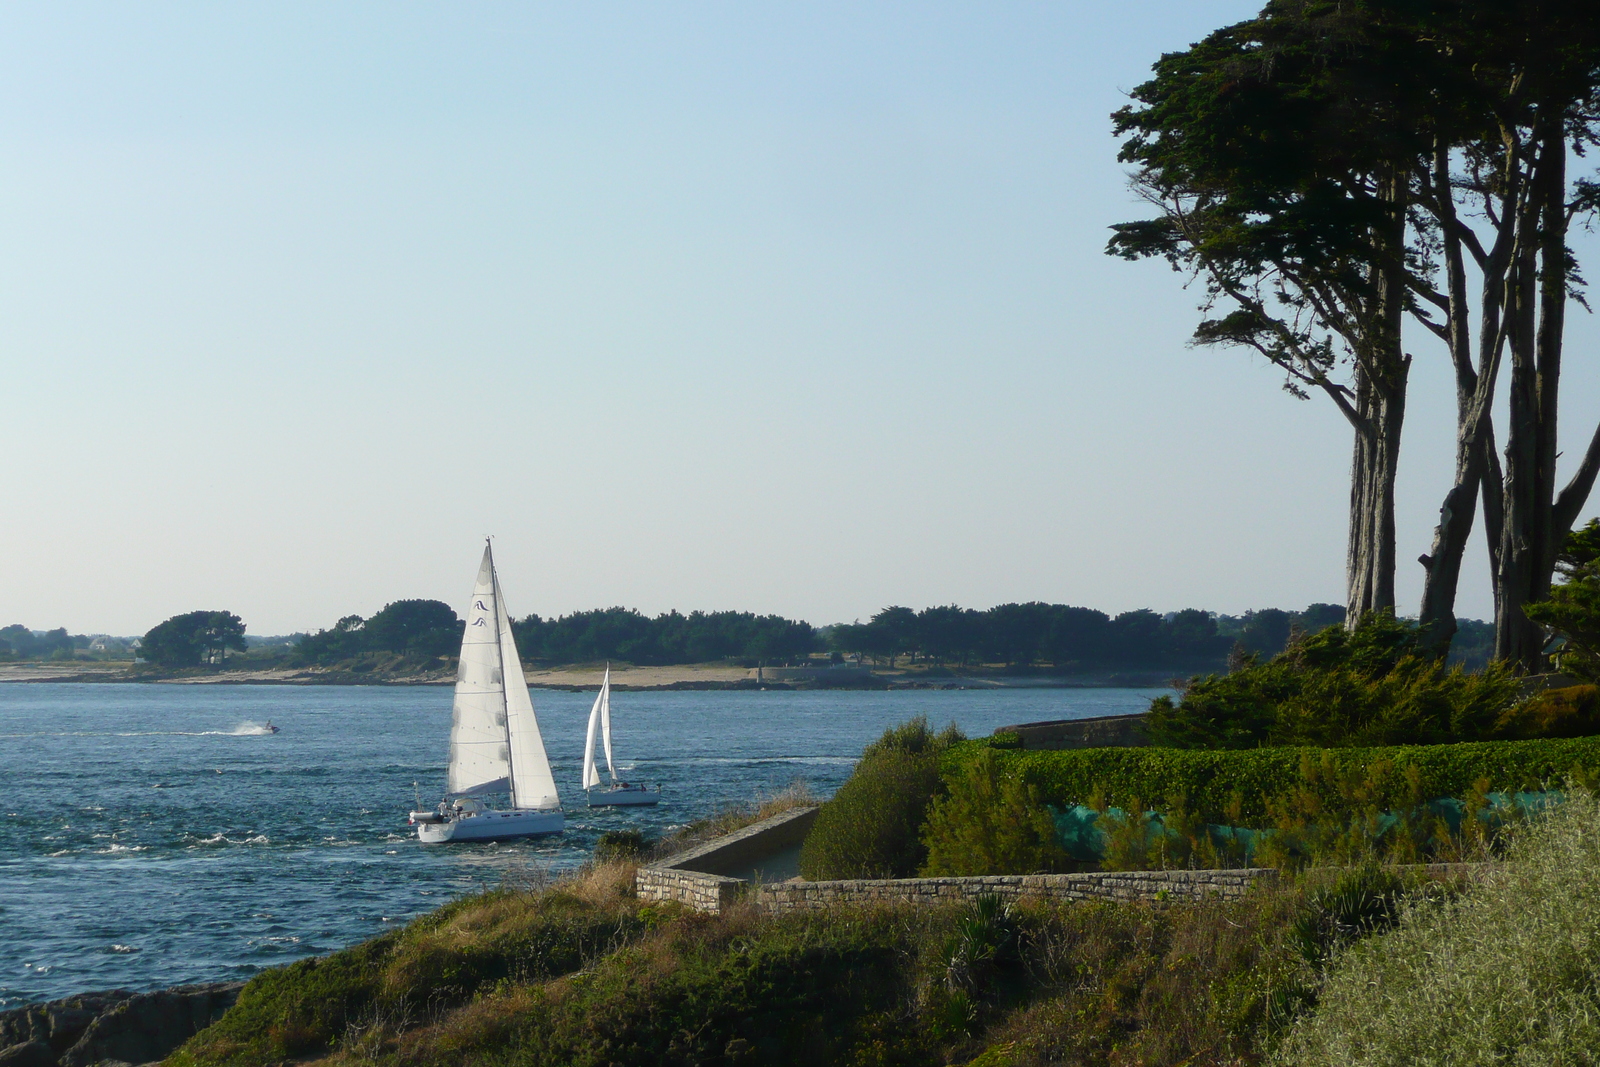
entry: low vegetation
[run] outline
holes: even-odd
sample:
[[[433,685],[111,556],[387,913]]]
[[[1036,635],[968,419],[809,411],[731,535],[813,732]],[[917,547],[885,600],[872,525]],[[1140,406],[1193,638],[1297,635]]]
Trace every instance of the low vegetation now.
[[[1482,874],[1470,892],[1452,899],[1409,901],[1393,931],[1356,945],[1337,956],[1319,992],[1318,1006],[1294,1025],[1276,1060],[1284,1064],[1351,1067],[1400,1065],[1585,1064],[1600,1061],[1600,884],[1593,875],[1600,863],[1600,806],[1592,794],[1581,791],[1513,836],[1507,860]]]
[[[456,902],[400,931],[327,957],[263,973],[249,983],[237,1006],[168,1061],[175,1067],[260,1067],[285,1061],[411,1065],[800,1064],[1096,1064],[1253,1061],[1315,995],[1319,970],[1339,946],[1384,925],[1402,893],[1418,889],[1390,876],[1311,880],[1266,889],[1245,902],[1193,906],[1115,903],[1005,905],[993,897],[946,908],[878,907],[764,917],[746,909],[715,917],[635,900],[629,891],[631,865],[616,862],[536,893],[498,891]]]
[[[852,776],[822,808],[801,850],[801,873],[810,880],[907,877],[918,872],[928,857],[921,835],[931,801],[943,791],[940,766],[943,755],[964,738],[953,725],[942,732],[933,732],[924,716],[888,730],[879,740],[867,746]]]

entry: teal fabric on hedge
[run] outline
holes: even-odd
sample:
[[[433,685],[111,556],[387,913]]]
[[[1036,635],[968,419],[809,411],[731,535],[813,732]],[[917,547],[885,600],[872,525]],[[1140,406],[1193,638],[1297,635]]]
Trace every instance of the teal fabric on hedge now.
[[[1060,811],[1050,806],[1057,842],[1075,861],[1094,862],[1104,857],[1109,836],[1100,821],[1104,818],[1118,822],[1128,819],[1127,811],[1113,806],[1102,812],[1081,804]],[[1489,826],[1499,826],[1510,820],[1533,815],[1563,798],[1562,792],[1487,793],[1488,808],[1478,813],[1478,818]],[[1207,834],[1220,855],[1234,857],[1247,866],[1252,864],[1262,844],[1278,830],[1207,824]],[[1467,809],[1459,800],[1446,797],[1428,801],[1411,814],[1414,819],[1425,811],[1445,821],[1451,833],[1459,833]],[[1160,812],[1144,811],[1145,841],[1152,844],[1161,837],[1176,837],[1178,832],[1168,827]],[[1402,822],[1402,813],[1384,812],[1379,815],[1372,837],[1380,838]]]

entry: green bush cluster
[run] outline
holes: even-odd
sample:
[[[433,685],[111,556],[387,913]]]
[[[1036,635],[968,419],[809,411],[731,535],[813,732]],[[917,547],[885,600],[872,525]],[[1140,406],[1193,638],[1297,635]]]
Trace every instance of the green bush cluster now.
[[[964,738],[953,725],[940,733],[932,730],[924,716],[890,729],[877,741],[867,746],[850,778],[821,808],[800,853],[801,874],[811,880],[904,877],[915,874],[924,864],[927,853],[921,837],[930,804],[945,789],[940,769],[941,756]]]
[[[1056,840],[1055,822],[1040,798],[1037,787],[1014,775],[1004,775],[995,751],[979,750],[975,758],[948,779],[948,793],[933,800],[921,835],[927,851],[922,873],[951,876],[1002,873],[1034,873],[1061,870],[1068,858]]]
[[[1569,534],[1556,564],[1564,580],[1552,589],[1547,600],[1524,608],[1527,616],[1561,641],[1555,657],[1560,669],[1592,682],[1600,682],[1600,519],[1592,519],[1586,526]]]
[[[1385,808],[1403,807],[1418,791],[1429,798],[1465,797],[1483,780],[1491,791],[1540,790],[1576,774],[1586,779],[1600,770],[1600,736],[1436,745],[1347,748],[1284,747],[1215,751],[1156,748],[1139,748],[1039,751],[993,748],[981,739],[952,746],[942,758],[945,778],[953,781],[979,760],[992,758],[1003,775],[1015,776],[1036,790],[1041,802],[1062,809],[1095,800],[1131,809],[1164,804],[1172,797],[1183,797],[1186,807],[1217,823],[1234,818],[1236,825],[1263,825],[1272,814],[1269,801],[1308,790],[1330,810],[1342,804],[1341,783],[1372,779],[1370,802]]]
[[[1145,726],[1153,745],[1178,748],[1250,748],[1265,745],[1365,746],[1485,740],[1504,736],[1499,721],[1518,701],[1521,683],[1513,671],[1496,664],[1475,675],[1447,666],[1421,649],[1418,627],[1381,613],[1369,616],[1352,632],[1336,625],[1292,642],[1286,651],[1264,663],[1251,662],[1227,675],[1193,679],[1177,701],[1163,696],[1153,701]]]

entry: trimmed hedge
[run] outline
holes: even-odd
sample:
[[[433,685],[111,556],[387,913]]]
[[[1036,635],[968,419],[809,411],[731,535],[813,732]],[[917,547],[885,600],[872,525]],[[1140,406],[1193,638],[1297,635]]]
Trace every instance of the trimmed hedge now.
[[[1589,781],[1600,772],[1600,737],[1359,748],[1276,747],[1241,750],[1204,750],[1157,748],[1112,748],[1054,751],[1016,750],[1014,739],[982,739],[955,744],[942,755],[941,770],[947,783],[964,776],[989,752],[998,760],[1003,774],[1020,777],[1044,803],[1060,808],[1090,803],[1163,807],[1180,797],[1187,808],[1214,819],[1225,815],[1250,821],[1267,817],[1267,799],[1308,789],[1325,796],[1331,808],[1341,807],[1340,782],[1360,782],[1376,791],[1369,799],[1381,807],[1401,804],[1413,797],[1463,797],[1485,779],[1489,790],[1514,791],[1560,784],[1573,775]]]

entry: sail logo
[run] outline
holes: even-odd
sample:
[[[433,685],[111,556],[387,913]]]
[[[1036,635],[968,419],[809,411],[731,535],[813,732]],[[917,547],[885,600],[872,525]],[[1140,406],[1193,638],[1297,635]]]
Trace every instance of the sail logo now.
[[[474,602],[474,609],[487,612],[489,610],[481,599]]]
[[[473,625],[478,627],[482,627],[487,625],[486,619],[479,617],[474,620]]]

